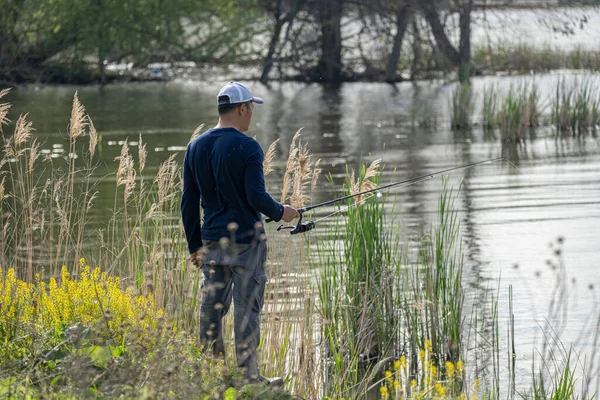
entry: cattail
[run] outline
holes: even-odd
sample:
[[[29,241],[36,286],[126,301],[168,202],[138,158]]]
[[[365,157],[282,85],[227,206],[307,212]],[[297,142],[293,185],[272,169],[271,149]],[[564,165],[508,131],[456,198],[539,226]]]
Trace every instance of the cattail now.
[[[139,158],[140,172],[144,170],[147,157],[146,143],[142,143],[142,136],[140,132],[139,139]]]
[[[0,103],[0,133],[2,130],[2,125],[8,124],[9,120],[7,117],[11,104],[9,103]],[[10,89],[5,89],[1,91],[0,92],[0,98],[4,97],[6,95],[10,92]]]
[[[270,145],[265,155],[263,163],[263,171],[265,176],[272,172],[273,170],[273,162],[278,142],[281,140],[277,139]]]
[[[300,135],[303,128],[300,128],[296,133],[292,139],[285,171],[282,189],[281,203],[284,203],[287,199],[289,190],[293,175],[296,156],[298,150],[296,147],[296,141]]]
[[[195,139],[200,136],[200,133],[203,128],[204,128],[204,124],[202,124],[196,128],[193,133],[190,139],[189,143],[190,143]]]
[[[75,140],[79,136],[83,134],[87,123],[86,124],[85,107],[78,101],[78,94],[79,93],[75,92],[73,103],[71,116],[70,123],[70,129],[69,131],[71,140]]]
[[[89,147],[90,153],[90,157],[93,157],[98,143],[98,135],[94,125],[90,117],[88,115],[89,132],[90,140]]]
[[[31,136],[32,127],[32,123],[26,120],[27,114],[20,116],[16,123],[14,135],[14,140],[15,148],[19,147],[27,141]]]

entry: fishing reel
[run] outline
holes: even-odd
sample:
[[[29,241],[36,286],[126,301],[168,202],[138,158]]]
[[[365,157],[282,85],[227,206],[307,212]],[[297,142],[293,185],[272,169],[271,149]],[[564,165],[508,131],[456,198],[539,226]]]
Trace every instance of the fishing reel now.
[[[276,231],[286,230],[284,229],[290,229],[290,234],[292,235],[309,231],[315,228],[315,223],[312,221],[302,222],[303,214],[304,213],[300,213],[300,216],[297,225],[293,226],[284,226],[284,224],[280,224]],[[271,222],[268,218],[266,222]]]

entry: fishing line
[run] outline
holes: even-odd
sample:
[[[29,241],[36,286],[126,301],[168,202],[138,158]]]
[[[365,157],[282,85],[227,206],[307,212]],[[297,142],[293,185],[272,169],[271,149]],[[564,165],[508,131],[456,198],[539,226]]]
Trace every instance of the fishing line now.
[[[302,222],[303,214],[308,211],[321,207],[339,202],[366,194],[370,194],[393,187],[404,187],[424,181],[438,175],[450,172],[471,168],[477,166],[504,160],[509,161],[506,157],[501,157],[473,163],[461,166],[449,168],[431,173],[426,174],[411,178],[401,181],[388,184],[382,186],[337,198],[314,205],[312,205],[298,209],[299,215],[298,223],[294,226],[284,226],[284,224],[280,224],[276,231],[290,229],[290,234],[294,234],[306,232],[315,228],[315,223],[321,221],[349,208],[354,205],[348,205],[346,209],[341,209],[327,216],[314,221]],[[268,223],[273,220],[268,218],[264,221]],[[364,201],[363,200],[354,203],[355,206]]]

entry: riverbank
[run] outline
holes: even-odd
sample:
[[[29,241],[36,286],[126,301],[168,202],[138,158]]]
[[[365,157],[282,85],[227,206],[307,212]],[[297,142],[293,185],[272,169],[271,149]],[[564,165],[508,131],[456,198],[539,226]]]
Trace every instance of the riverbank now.
[[[180,80],[209,81],[226,77],[234,77],[238,80],[256,81],[260,79],[262,65],[258,62],[240,65],[224,64],[196,63],[192,61],[153,63],[142,66],[123,63],[110,63],[106,65],[103,78],[96,64],[61,65],[56,63],[42,68],[34,77],[21,81],[17,85],[36,84],[63,84],[86,85],[103,83],[146,82],[167,82]],[[571,50],[566,50],[549,44],[539,47],[523,44],[491,47],[483,45],[474,46],[472,53],[472,65],[475,76],[515,75],[567,70],[593,72],[600,71],[600,50],[589,50],[579,46]],[[408,53],[401,57],[396,82],[415,80],[444,79],[454,79],[453,67],[447,60],[438,54],[432,52],[423,56],[423,63],[415,65]],[[341,77],[344,82],[386,82],[385,66],[382,61],[381,65],[371,64],[369,68],[360,73],[348,72]],[[292,73],[279,75],[275,70],[271,80],[283,81],[320,82],[319,77],[298,75]],[[0,87],[14,87],[14,83],[0,82]]]

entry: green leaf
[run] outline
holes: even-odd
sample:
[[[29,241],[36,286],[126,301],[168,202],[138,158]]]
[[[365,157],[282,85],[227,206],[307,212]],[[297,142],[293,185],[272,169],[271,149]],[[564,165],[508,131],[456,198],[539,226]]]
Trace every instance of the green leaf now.
[[[94,346],[89,346],[79,350],[79,354],[87,357],[92,361],[95,366],[102,368],[106,368],[109,360],[113,357],[113,353],[110,347]]]

